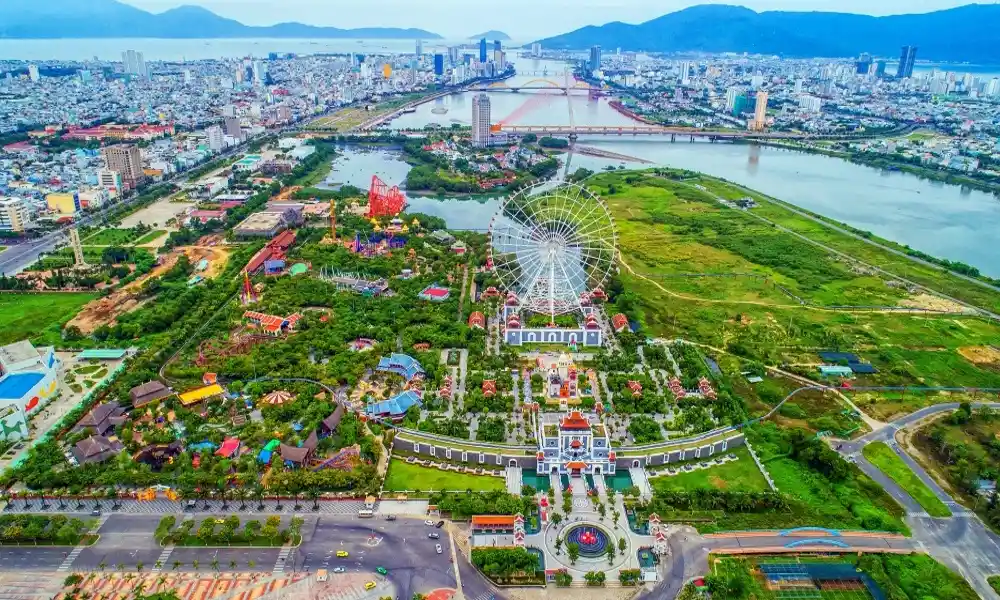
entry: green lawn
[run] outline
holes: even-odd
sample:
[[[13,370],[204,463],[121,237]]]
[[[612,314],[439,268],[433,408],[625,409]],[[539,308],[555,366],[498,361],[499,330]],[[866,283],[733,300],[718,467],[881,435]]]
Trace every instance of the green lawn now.
[[[769,489],[767,482],[744,446],[731,451],[738,456],[738,460],[729,462],[706,469],[699,469],[689,472],[682,472],[674,476],[662,475],[651,479],[650,483],[657,492],[678,491],[690,491],[696,489],[716,489],[732,491],[764,491]]]
[[[37,344],[55,344],[60,341],[62,325],[78,313],[82,306],[98,296],[93,293],[53,293],[8,293],[0,294],[0,344],[7,344],[26,338]]]
[[[83,240],[83,244],[95,246],[116,245],[128,244],[136,238],[136,233],[131,229],[105,228],[87,237]]]
[[[425,491],[436,490],[463,491],[467,489],[479,491],[503,490],[507,488],[503,478],[487,476],[470,475],[410,464],[398,459],[392,459],[385,483],[385,491]]]
[[[944,504],[905,463],[884,442],[874,442],[864,447],[863,454],[867,459],[895,482],[926,510],[932,517],[947,517],[951,515],[950,511]]]
[[[992,576],[987,579],[992,588],[1000,595],[1000,576]]]
[[[151,243],[160,237],[168,233],[164,230],[153,230],[134,242],[134,245],[142,245]]]

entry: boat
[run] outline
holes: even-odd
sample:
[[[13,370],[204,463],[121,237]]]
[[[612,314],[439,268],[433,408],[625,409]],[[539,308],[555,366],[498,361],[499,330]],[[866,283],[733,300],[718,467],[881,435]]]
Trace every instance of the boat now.
[[[418,110],[414,107],[407,107],[409,108],[405,108],[400,111],[404,114],[409,114],[416,113],[417,111]]]
[[[430,111],[434,114],[443,115],[443,114],[447,114],[449,108],[441,106],[437,106],[439,107],[435,107]]]

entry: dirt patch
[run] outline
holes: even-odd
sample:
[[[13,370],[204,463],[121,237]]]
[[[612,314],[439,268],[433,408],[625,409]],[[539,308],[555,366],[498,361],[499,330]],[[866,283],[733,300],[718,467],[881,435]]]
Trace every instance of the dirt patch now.
[[[899,302],[900,306],[949,313],[973,313],[974,311],[954,301],[925,293],[919,293],[903,299]]]
[[[958,351],[965,359],[974,364],[1000,367],[1000,349],[992,346],[969,346],[959,348]]]
[[[728,485],[726,481],[717,475],[713,475],[708,478],[708,482],[716,489],[722,490],[726,489]]]

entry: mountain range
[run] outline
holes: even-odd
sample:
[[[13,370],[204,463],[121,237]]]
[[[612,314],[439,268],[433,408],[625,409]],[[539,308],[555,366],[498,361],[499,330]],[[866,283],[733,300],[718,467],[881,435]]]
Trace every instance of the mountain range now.
[[[1000,4],[971,4],[962,7],[926,13],[877,17],[847,13],[766,11],[759,13],[743,7],[726,5],[700,5],[674,12],[640,24],[614,22],[599,26],[590,26],[539,41],[546,49],[583,49],[599,44],[606,51],[612,49],[658,52],[744,52],[792,57],[846,57],[868,52],[877,56],[898,57],[902,45],[918,46],[918,58],[945,61],[962,61],[984,64],[1000,64]]]
[[[440,35],[420,29],[376,28],[343,29],[332,27],[321,27],[292,22],[275,24],[270,26],[248,26],[234,20],[222,17],[204,8],[193,6],[180,6],[157,15],[114,0],[0,0],[0,38],[58,39],[63,38],[323,38],[441,39]]]

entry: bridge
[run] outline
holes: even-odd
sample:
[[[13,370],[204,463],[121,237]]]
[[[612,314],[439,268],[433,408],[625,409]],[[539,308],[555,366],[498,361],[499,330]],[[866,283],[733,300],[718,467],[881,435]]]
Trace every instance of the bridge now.
[[[572,73],[563,73],[563,82],[561,83],[545,76],[533,79],[520,84],[510,82],[506,80],[494,82],[486,85],[480,84],[473,85],[467,88],[471,91],[508,91],[516,93],[526,90],[562,91],[565,95],[574,90],[586,91],[592,95],[605,93],[609,88],[605,86],[599,86],[573,79]]]
[[[680,127],[674,127],[644,124],[619,126],[535,125],[509,125],[502,123],[495,126],[495,130],[520,135],[531,133],[539,135],[576,137],[593,135],[616,136],[669,135],[674,142],[678,136],[688,137],[691,142],[696,138],[707,139],[711,141],[742,139],[844,139],[858,136],[808,134],[785,132],[723,131],[702,130]]]

